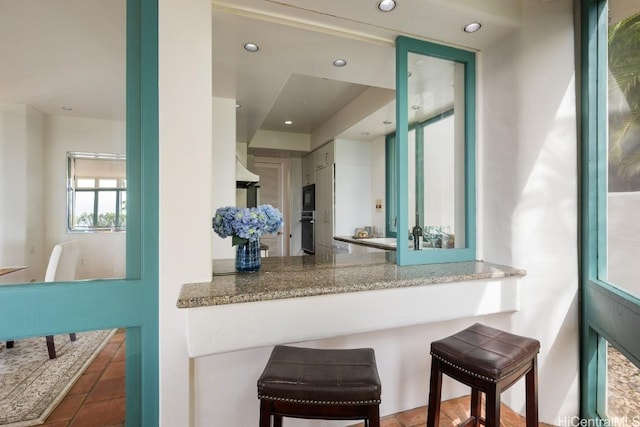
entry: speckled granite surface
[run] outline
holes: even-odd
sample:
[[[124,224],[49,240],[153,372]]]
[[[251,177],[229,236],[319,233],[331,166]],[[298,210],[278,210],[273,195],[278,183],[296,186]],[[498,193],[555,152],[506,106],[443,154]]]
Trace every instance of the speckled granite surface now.
[[[191,308],[208,306],[343,293],[415,286],[425,286],[431,284],[526,275],[524,270],[478,261],[408,266],[399,266],[395,264],[395,252],[360,254],[339,254],[323,256],[263,257],[261,270],[256,273],[234,273],[234,259],[213,261],[214,276],[211,282],[183,284],[177,303],[177,308]]]

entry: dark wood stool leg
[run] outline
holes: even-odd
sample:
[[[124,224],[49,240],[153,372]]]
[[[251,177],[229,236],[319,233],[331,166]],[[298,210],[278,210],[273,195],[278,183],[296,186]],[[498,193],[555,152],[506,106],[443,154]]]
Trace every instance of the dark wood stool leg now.
[[[440,370],[440,363],[438,359],[432,357],[430,385],[428,402],[427,417],[427,427],[438,427],[439,423],[442,377],[442,373]]]
[[[6,341],[6,348],[9,349],[14,348],[14,341],[12,340],[10,341]]]
[[[377,405],[371,405],[369,408],[369,417],[365,422],[365,427],[378,427],[380,426],[379,405],[375,404]]]
[[[486,399],[485,418],[485,423],[486,427],[500,427],[500,389],[499,391],[494,383],[493,385],[487,388],[485,395]]]
[[[538,409],[537,386],[537,355],[532,361],[532,366],[529,372],[527,372],[525,382],[526,380],[526,427],[538,427]]]
[[[271,422],[270,403],[264,400],[260,400],[260,414],[259,427],[271,427]]]
[[[54,339],[53,335],[47,335],[46,338],[47,347],[50,359],[55,359],[56,357],[56,353]]]
[[[473,425],[477,427],[480,426],[481,414],[481,391],[472,387],[471,394],[471,401],[470,414],[474,424]]]
[[[70,341],[76,341],[77,337],[76,338],[76,333],[71,333],[69,335],[70,337]]]
[[[274,422],[273,427],[282,427],[283,421],[283,417],[280,415],[274,415]]]

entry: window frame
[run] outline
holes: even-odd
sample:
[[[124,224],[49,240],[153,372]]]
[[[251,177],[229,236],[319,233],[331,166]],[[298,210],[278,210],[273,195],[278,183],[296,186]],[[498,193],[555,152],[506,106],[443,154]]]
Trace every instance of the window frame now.
[[[156,426],[160,424],[159,407],[159,210],[158,25],[158,0],[126,0],[126,21],[127,106],[126,129],[127,137],[128,231],[126,237],[126,278],[59,282],[54,287],[47,283],[7,284],[0,287],[0,340],[122,327],[126,328],[126,425]]]
[[[408,54],[412,53],[430,56],[459,63],[464,66],[464,145],[465,157],[464,161],[465,203],[465,247],[442,250],[428,250],[414,251],[409,249],[408,233],[396,233],[397,248],[396,264],[404,265],[471,261],[476,259],[476,85],[476,56],[474,52],[400,36],[396,40],[396,171],[406,171],[408,163],[408,142],[407,133],[398,131],[402,129],[409,129],[407,108],[408,102]],[[406,173],[395,173],[397,225],[397,230],[409,230],[408,215],[408,177]]]
[[[580,311],[581,316],[580,333],[580,414],[583,419],[606,420],[606,342],[610,343],[636,366],[640,366],[640,343],[637,339],[637,331],[640,326],[640,299],[611,284],[606,280],[607,264],[607,156],[608,149],[607,122],[608,51],[607,44],[608,27],[607,0],[582,0],[580,4],[580,29],[581,33],[580,66],[580,121],[581,141],[579,154],[581,166],[580,188],[581,244],[580,288],[582,295]]]
[[[122,212],[122,194],[127,192],[126,183],[126,174],[122,177],[104,177],[96,175],[78,178],[75,172],[75,160],[126,161],[126,155],[115,154],[74,152],[67,152],[67,233],[97,233],[126,232],[126,218],[124,224],[120,223],[119,219]],[[77,193],[94,193],[92,217],[94,226],[79,226],[75,224],[77,219]],[[115,220],[115,224],[111,226],[103,226],[97,225],[99,214],[100,194],[116,192],[114,210]],[[114,187],[102,187],[96,183],[93,187],[78,187],[78,179],[92,179],[96,181],[103,179],[115,179],[119,183]]]

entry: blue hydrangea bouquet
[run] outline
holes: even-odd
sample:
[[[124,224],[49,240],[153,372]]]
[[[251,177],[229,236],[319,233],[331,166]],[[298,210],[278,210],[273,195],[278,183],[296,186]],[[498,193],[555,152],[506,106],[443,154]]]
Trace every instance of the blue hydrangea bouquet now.
[[[251,208],[224,207],[218,208],[212,221],[213,225],[213,229],[221,238],[232,237],[232,245],[241,245],[250,242],[258,241],[263,234],[275,233],[281,229],[283,225],[283,217],[279,210],[268,204],[264,204],[257,207]]]

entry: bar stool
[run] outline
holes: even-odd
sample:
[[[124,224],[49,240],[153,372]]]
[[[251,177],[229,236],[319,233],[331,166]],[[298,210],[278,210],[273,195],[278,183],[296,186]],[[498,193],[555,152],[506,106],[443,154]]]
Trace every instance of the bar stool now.
[[[379,427],[379,409],[381,394],[381,385],[378,373],[373,349],[368,348],[356,349],[316,349],[278,345],[273,350],[265,368],[257,383],[260,406],[260,427],[270,427],[272,415],[274,422],[273,427],[282,427],[282,417],[334,420],[364,420],[366,427]]]
[[[447,338],[432,342],[431,347],[432,362],[427,419],[427,427],[438,427],[439,421],[442,378],[443,373],[454,379],[471,387],[471,416],[460,425],[478,425],[481,421],[488,427],[500,427],[500,394],[526,375],[526,427],[538,427],[537,378],[537,355],[541,346],[537,340],[512,334],[477,323]],[[485,419],[481,419],[481,391],[486,394]]]

